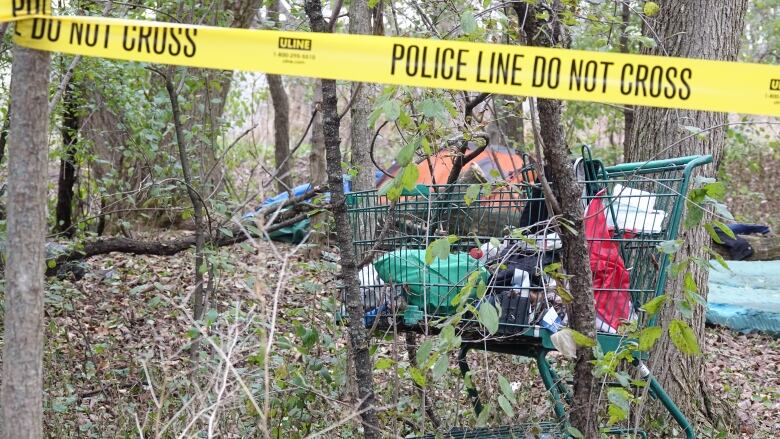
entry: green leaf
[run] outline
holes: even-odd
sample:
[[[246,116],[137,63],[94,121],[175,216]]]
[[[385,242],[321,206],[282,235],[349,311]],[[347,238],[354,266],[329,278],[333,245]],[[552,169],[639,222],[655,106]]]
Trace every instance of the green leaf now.
[[[420,110],[424,116],[436,119],[443,122],[447,122],[447,117],[446,110],[443,105],[439,100],[431,98],[426,98],[420,105]]]
[[[419,176],[419,170],[414,163],[409,163],[403,170],[401,178],[401,187],[408,190],[412,190],[416,187]]]
[[[645,352],[650,350],[658,340],[662,334],[662,328],[659,326],[651,326],[647,327],[640,332],[638,338],[638,350]]]
[[[461,14],[460,20],[461,28],[463,34],[467,35],[471,34],[475,32],[477,28],[477,24],[475,16],[473,12],[469,8]]]
[[[736,239],[736,237],[733,231],[725,224],[719,221],[715,220],[712,222],[714,226],[721,230],[725,235],[732,239]]]
[[[594,340],[575,330],[570,328],[564,329],[570,332],[574,341],[578,346],[589,347],[593,347],[597,344]]]
[[[669,240],[660,242],[657,246],[657,249],[661,252],[668,255],[676,253],[680,249],[682,245],[681,241],[677,240]]]
[[[468,187],[464,196],[464,200],[467,206],[470,206],[479,196],[481,189],[481,184],[473,184]]]
[[[723,201],[726,194],[726,190],[725,185],[721,182],[713,182],[703,186],[706,192],[707,196],[719,201]]]
[[[700,205],[688,199],[687,206],[687,211],[684,222],[685,229],[690,229],[695,227],[699,225],[702,220],[704,215],[704,211]]]
[[[503,394],[508,400],[512,402],[513,405],[517,403],[515,395],[508,380],[502,375],[499,375],[498,382],[499,380],[499,385]]]
[[[400,167],[404,167],[411,163],[414,155],[415,147],[414,143],[409,143],[403,147],[398,153],[396,157],[396,161]]]
[[[608,392],[608,399],[610,403],[609,409],[608,411],[610,416],[609,423],[612,424],[616,421],[621,421],[627,418],[630,408],[630,400],[632,399],[632,395],[625,389],[620,387],[611,387]],[[616,410],[612,410],[614,406]]]
[[[419,386],[423,388],[426,386],[426,380],[425,376],[419,369],[412,367],[409,369],[409,373],[414,382]]]
[[[677,311],[685,318],[690,319],[693,317],[693,313],[692,304],[686,300],[675,302]]]
[[[395,122],[400,115],[401,110],[400,103],[396,100],[392,99],[387,101],[383,104],[383,110],[387,119],[391,122]]]
[[[733,215],[728,209],[725,204],[717,202],[710,202],[714,210],[716,215],[725,219],[729,221],[733,221],[734,219]]]
[[[497,332],[499,324],[499,319],[497,311],[495,307],[491,303],[487,302],[483,302],[479,308],[479,322],[488,330],[490,334],[494,334]]]
[[[701,355],[701,353],[695,333],[685,321],[679,320],[672,320],[669,325],[669,335],[674,345],[682,352],[689,355],[696,356]]]
[[[705,229],[712,240],[714,242],[718,244],[724,244],[723,240],[719,237],[711,223],[707,223],[703,225]]]
[[[566,430],[569,435],[575,439],[584,439],[584,435],[576,428],[572,426],[568,426]]]
[[[447,355],[441,354],[437,360],[433,368],[433,372],[432,372],[434,380],[438,380],[443,377],[447,370],[449,366],[449,359]]]
[[[650,316],[655,315],[659,311],[661,306],[665,301],[667,297],[665,293],[654,298],[642,305],[640,309],[642,310]]]
[[[560,296],[564,303],[569,303],[573,302],[574,299],[571,293],[567,290],[560,284],[559,283],[556,287],[556,291],[559,296]]]
[[[505,396],[503,395],[499,395],[498,400],[499,405],[504,412],[511,418],[514,417],[514,412],[512,406]]]
[[[416,358],[417,366],[421,368],[427,361],[431,353],[433,346],[433,341],[429,339],[421,343],[417,350],[416,354]]]
[[[684,287],[685,291],[692,292],[694,292],[698,291],[698,287],[694,279],[692,274],[689,272],[687,272],[684,277]]]
[[[427,265],[431,265],[433,263],[434,259],[438,258],[445,261],[448,257],[450,252],[450,240],[446,237],[434,240],[426,249],[425,262]]]
[[[493,409],[493,408],[492,404],[488,403],[483,408],[483,409],[479,414],[477,418],[477,426],[481,427],[485,425],[487,421],[490,417],[492,413]]]
[[[210,326],[212,324],[217,320],[219,314],[218,314],[217,310],[212,308],[207,312],[205,318],[206,324]]]
[[[384,370],[390,368],[394,363],[393,359],[387,358],[381,358],[376,362],[375,366],[375,370]]]

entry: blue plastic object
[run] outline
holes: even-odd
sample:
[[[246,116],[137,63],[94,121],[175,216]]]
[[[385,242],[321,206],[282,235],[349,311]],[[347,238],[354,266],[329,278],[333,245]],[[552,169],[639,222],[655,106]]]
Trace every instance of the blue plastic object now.
[[[716,268],[710,270],[707,321],[711,323],[727,327],[743,333],[762,332],[780,337],[780,261],[729,261],[730,272],[713,262]]]

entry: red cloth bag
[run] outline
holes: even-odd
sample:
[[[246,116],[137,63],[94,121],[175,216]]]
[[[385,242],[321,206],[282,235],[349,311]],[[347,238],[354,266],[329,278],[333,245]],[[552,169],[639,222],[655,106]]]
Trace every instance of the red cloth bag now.
[[[585,235],[589,250],[590,266],[592,270],[597,329],[606,332],[614,332],[622,322],[630,318],[631,308],[629,289],[630,275],[620,254],[618,242],[614,241],[606,220],[606,208],[603,197],[607,191],[601,190],[590,202],[587,208],[584,221]]]

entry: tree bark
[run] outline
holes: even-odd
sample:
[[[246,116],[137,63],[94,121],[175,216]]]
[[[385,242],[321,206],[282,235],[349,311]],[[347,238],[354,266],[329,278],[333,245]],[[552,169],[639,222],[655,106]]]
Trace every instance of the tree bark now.
[[[63,147],[63,156],[60,161],[60,167],[58,181],[58,189],[56,211],[56,223],[55,230],[68,237],[72,237],[75,231],[72,224],[73,216],[72,210],[76,175],[75,157],[80,120],[77,114],[77,105],[75,101],[74,88],[71,81],[66,86],[63,99],[63,111],[61,132]]]
[[[582,191],[577,182],[568,147],[565,142],[561,118],[563,103],[557,100],[539,99],[538,111],[541,141],[545,162],[549,167],[560,212],[554,212],[571,225],[572,230],[567,227],[559,227],[562,244],[562,262],[564,270],[569,277],[569,290],[574,299],[568,306],[569,327],[596,341],[594,299],[588,249],[584,231],[584,212],[581,203]],[[599,437],[598,426],[597,381],[593,373],[593,353],[591,347],[577,346],[574,375],[574,397],[570,415],[571,424],[587,438]],[[525,32],[531,45],[549,47],[569,46],[565,29],[553,13],[548,22],[537,22],[535,10],[529,10]],[[562,10],[560,2],[556,0],[551,6],[554,11]]]
[[[276,184],[278,192],[289,192],[293,186],[290,155],[290,107],[288,95],[284,87],[282,76],[268,74],[267,79],[272,100],[274,113],[274,153],[277,179]],[[276,28],[281,28],[279,21],[279,0],[273,0],[268,8],[268,18],[273,21]]]
[[[351,109],[351,165],[357,172],[352,181],[353,191],[372,190],[375,186],[374,168],[370,156],[369,147],[372,134],[370,130],[368,121],[371,110],[370,106],[371,84],[352,82],[351,87],[352,104]],[[372,33],[372,19],[367,0],[352,0],[349,9],[349,33],[354,34],[362,34],[366,35]]]
[[[327,180],[326,160],[322,113],[320,109],[322,101],[322,94],[321,81],[317,80],[314,85],[314,103],[317,113],[314,117],[311,133],[311,146],[309,168],[312,184],[317,185],[325,184]]]
[[[621,53],[629,53],[627,28],[629,24],[631,15],[630,3],[626,1],[622,4],[621,17],[621,33],[619,41],[619,48]],[[630,142],[634,119],[634,106],[626,105],[623,111],[624,119],[624,151],[631,149],[631,144]]]
[[[43,434],[42,425],[42,359],[44,339],[43,324],[43,279],[45,263],[44,241],[46,233],[46,175],[48,152],[48,91],[50,54],[16,46],[14,50],[11,85],[11,112],[15,115],[11,121],[9,140],[8,213],[7,229],[8,237],[8,257],[5,275],[6,286],[5,299],[2,399],[2,436],[7,439],[41,438]]]
[[[706,0],[668,0],[661,3],[661,12],[650,25],[654,27],[654,35],[659,35],[658,48],[643,51],[650,54],[694,58],[735,60],[737,56],[748,0],[725,0],[714,2]],[[633,130],[629,147],[624,154],[627,162],[699,154],[712,154],[715,162],[700,171],[705,174],[713,175],[722,157],[725,137],[726,114],[697,111],[643,107],[635,107]],[[704,379],[704,365],[701,357],[693,357],[680,353],[671,343],[666,333],[655,346],[651,354],[652,371],[673,399],[694,423],[717,423],[719,419],[732,423],[726,416],[734,420],[733,410],[718,409],[713,405],[721,399],[708,396],[709,385]],[[682,260],[688,257],[704,257],[703,249],[710,242],[707,233],[700,227],[680,233],[684,243],[674,260]],[[701,344],[705,342],[703,335],[706,310],[702,307],[695,307],[691,324]],[[692,263],[690,269],[702,296],[706,298],[708,272]],[[700,129],[711,129],[704,139],[695,138],[677,143],[681,138],[690,135],[682,126],[694,126]],[[669,280],[666,290],[673,300],[680,298],[683,289],[681,278]],[[671,321],[678,314],[674,306],[665,306],[659,316],[661,324]]]
[[[293,186],[291,170],[291,160],[287,159],[290,154],[289,121],[289,100],[281,76],[268,74],[267,77],[269,88],[273,103],[274,117],[274,140],[275,144],[274,153],[276,168],[277,180],[276,184],[278,192],[285,192],[290,191]]]
[[[0,162],[1,164],[5,155],[8,136],[8,132],[10,128],[10,116],[11,118],[10,110],[11,105],[9,101],[9,106],[4,118],[2,126],[0,128]]]
[[[349,324],[350,353],[354,359],[355,369],[355,380],[357,384],[360,402],[361,417],[366,438],[381,438],[379,424],[374,407],[375,397],[373,389],[373,367],[366,330],[363,324],[363,307],[361,300],[357,275],[357,263],[351,237],[351,230],[343,191],[339,129],[340,123],[337,107],[337,97],[336,82],[332,80],[321,80],[323,129],[327,161],[328,185],[331,193],[332,211],[335,222],[336,241],[340,252],[341,277],[345,287]],[[305,10],[310,22],[312,30],[316,32],[328,32],[328,27],[322,15],[320,0],[306,0]]]

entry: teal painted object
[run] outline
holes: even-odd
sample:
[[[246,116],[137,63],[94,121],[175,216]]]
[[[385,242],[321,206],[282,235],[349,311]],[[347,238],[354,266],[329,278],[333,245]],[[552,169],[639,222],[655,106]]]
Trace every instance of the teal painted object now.
[[[727,327],[742,333],[761,332],[780,337],[780,261],[727,261],[730,270],[725,269],[713,261],[714,268],[710,270],[707,319],[710,323]]]

